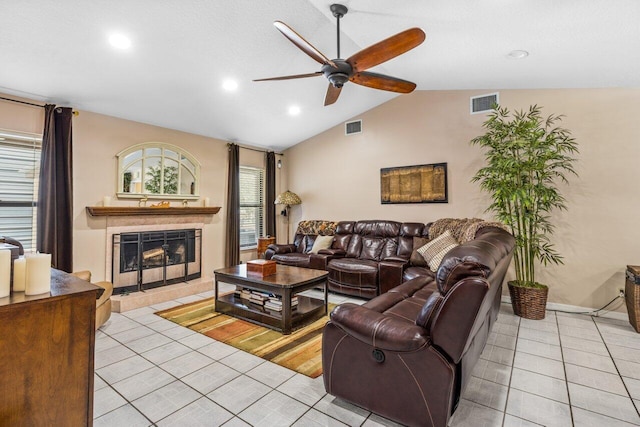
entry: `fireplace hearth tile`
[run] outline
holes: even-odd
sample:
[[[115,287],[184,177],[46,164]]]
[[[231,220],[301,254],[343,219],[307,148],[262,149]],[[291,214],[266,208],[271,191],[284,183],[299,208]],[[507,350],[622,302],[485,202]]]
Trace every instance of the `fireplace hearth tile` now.
[[[161,303],[213,290],[213,279],[205,277],[199,279],[151,289],[141,292],[136,292],[126,295],[115,295],[111,297],[112,303],[112,312],[122,313],[128,311]]]

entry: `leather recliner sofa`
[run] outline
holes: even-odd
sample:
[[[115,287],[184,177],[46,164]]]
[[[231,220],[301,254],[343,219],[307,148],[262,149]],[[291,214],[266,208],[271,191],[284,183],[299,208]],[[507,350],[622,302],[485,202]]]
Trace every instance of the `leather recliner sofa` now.
[[[328,272],[328,286],[331,291],[360,297],[371,298],[386,292],[402,283],[404,270],[408,265],[413,249],[413,238],[423,236],[428,227],[421,223],[402,223],[394,221],[368,220],[353,222],[338,222],[331,250],[321,250],[315,258],[328,257],[323,264],[314,261],[314,265],[324,267]]]
[[[507,232],[498,228],[487,227],[477,231],[474,239],[452,249],[446,254],[435,275],[420,275],[359,306],[351,303],[342,304],[334,309],[323,333],[322,353],[324,384],[327,392],[383,416],[407,425],[445,427],[457,405],[459,398],[482,351],[499,312],[502,284],[513,253],[515,239]]]
[[[310,220],[301,222],[297,230],[292,244],[270,244],[265,254],[265,258],[274,260],[281,264],[325,270],[329,271],[328,282],[329,290],[359,297],[371,298],[384,293],[403,282],[405,269],[411,266],[409,262],[413,249],[414,237],[427,237],[429,228],[429,224],[376,220],[335,222]],[[320,250],[316,253],[311,253],[311,249],[318,235],[333,235],[333,241],[330,248]],[[417,270],[412,275],[428,274],[426,270]]]

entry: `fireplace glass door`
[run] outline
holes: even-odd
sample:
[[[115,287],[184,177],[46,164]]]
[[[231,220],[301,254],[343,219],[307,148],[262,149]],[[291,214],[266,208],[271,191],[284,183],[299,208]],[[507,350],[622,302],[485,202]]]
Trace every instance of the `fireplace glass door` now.
[[[114,293],[123,293],[147,289],[185,281],[201,277],[201,229],[196,229],[180,230],[139,232],[116,234],[113,237],[112,280],[114,284]]]

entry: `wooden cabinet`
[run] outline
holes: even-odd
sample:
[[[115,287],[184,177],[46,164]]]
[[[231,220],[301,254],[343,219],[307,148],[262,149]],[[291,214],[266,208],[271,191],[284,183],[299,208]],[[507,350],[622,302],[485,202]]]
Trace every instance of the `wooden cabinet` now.
[[[91,426],[93,422],[93,393],[96,296],[99,288],[89,283],[57,270],[52,270],[51,293],[41,295],[27,296],[21,291],[0,300],[0,424],[10,426]]]

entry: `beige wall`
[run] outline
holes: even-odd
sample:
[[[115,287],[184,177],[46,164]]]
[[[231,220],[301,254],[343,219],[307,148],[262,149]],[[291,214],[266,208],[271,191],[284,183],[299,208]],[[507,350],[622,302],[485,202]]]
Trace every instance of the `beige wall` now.
[[[44,109],[32,106],[1,100],[0,101],[0,129],[31,133],[42,134],[44,118]],[[31,100],[22,99],[23,101],[32,102]],[[21,99],[16,97],[10,97],[13,99]],[[1,94],[0,96],[5,96]]]
[[[112,196],[112,205],[137,206],[137,200],[118,200],[115,195],[117,166],[115,154],[134,144],[153,141],[173,144],[185,149],[201,162],[200,197],[209,197],[211,206],[222,206],[220,212],[206,220],[203,232],[203,275],[212,277],[212,271],[224,265],[225,210],[227,171],[227,150],[225,141],[209,138],[80,110],[80,115],[73,118],[74,204],[74,270],[88,269],[92,271],[94,280],[103,280],[106,276],[106,217],[89,217],[84,207],[101,205],[103,196]],[[43,109],[0,100],[0,128],[15,131],[41,133],[44,119]],[[264,167],[264,154],[249,150],[240,149],[240,163],[247,166]],[[255,257],[255,251],[248,251],[242,258],[250,259]],[[189,203],[200,205],[201,201]],[[181,205],[178,200],[172,205]]]
[[[421,92],[399,97],[358,117],[363,119],[363,134],[346,137],[342,124],[288,150],[283,158],[283,169],[277,172],[277,194],[289,188],[301,196],[304,203],[291,209],[291,229],[302,219],[388,219],[402,221],[431,221],[439,218],[483,216],[489,199],[469,179],[482,164],[481,151],[467,142],[482,132],[481,125],[486,115],[469,115],[469,96],[487,93],[492,91]],[[640,229],[635,223],[640,201],[635,195],[637,188],[636,171],[640,157],[640,89],[599,89],[593,90],[560,90],[500,91],[500,103],[511,108],[526,108],[533,103],[543,106],[543,112],[565,114],[564,126],[572,130],[581,150],[577,167],[580,177],[573,179],[566,191],[569,211],[555,214],[557,248],[565,258],[565,265],[540,269],[539,280],[551,286],[550,301],[587,307],[599,307],[613,298],[623,282],[624,265],[640,263]],[[100,204],[103,195],[112,195],[115,204],[133,205],[137,202],[115,200],[116,176],[116,153],[134,143],[158,141],[179,145],[191,153],[202,162],[201,195],[210,198],[212,205],[224,207],[204,225],[203,272],[207,276],[224,262],[224,225],[226,189],[226,147],[223,141],[82,111],[74,120],[74,269],[92,269],[96,281],[105,277],[106,219],[87,217],[85,206]],[[379,201],[379,168],[447,161],[449,172],[449,204],[381,205]],[[43,109],[0,101],[0,128],[25,132],[42,133]],[[241,164],[261,165],[263,154],[241,149]],[[278,242],[284,242],[286,221],[278,215]]]
[[[301,219],[326,219],[337,220],[380,219],[427,222],[444,217],[491,217],[483,212],[489,200],[470,179],[483,162],[481,149],[469,146],[469,140],[482,133],[481,125],[487,115],[469,115],[469,97],[495,91],[422,91],[402,96],[354,118],[363,120],[363,134],[344,136],[344,125],[340,125],[287,150],[286,157],[290,164],[288,178],[290,189],[301,196],[303,204],[292,209],[292,222],[296,223]],[[553,215],[557,230],[554,240],[565,259],[565,265],[540,268],[538,280],[551,286],[549,301],[585,307],[600,307],[613,298],[623,285],[625,264],[640,264],[640,228],[636,223],[640,206],[640,197],[636,196],[638,184],[637,171],[640,155],[640,89],[592,89],[586,90],[500,90],[500,104],[513,109],[527,109],[531,103],[543,106],[543,114],[565,114],[563,125],[572,130],[581,150],[576,168],[580,176],[572,179],[569,187],[563,187],[569,210]],[[380,205],[379,168],[438,162],[448,162],[449,204]]]
[[[106,254],[106,217],[92,217],[86,213],[85,206],[101,205],[103,196],[107,195],[113,197],[112,205],[137,206],[137,201],[129,200],[117,200],[115,195],[117,183],[117,161],[115,155],[122,150],[135,144],[152,141],[173,144],[187,150],[201,163],[200,197],[210,197],[210,206],[223,206],[218,214],[207,217],[202,237],[203,275],[211,277],[214,268],[222,266],[224,262],[224,225],[227,171],[227,155],[226,142],[186,133],[93,113],[81,111],[79,116],[73,118],[74,190],[74,270],[90,269],[97,280],[107,276],[105,260]],[[171,204],[179,207],[181,201],[175,201]],[[201,205],[200,201],[189,202],[195,205]]]

